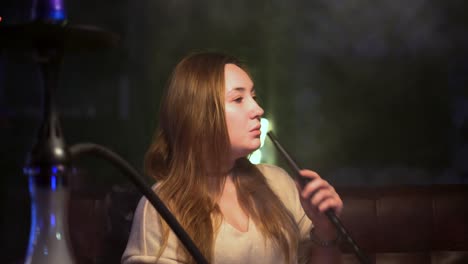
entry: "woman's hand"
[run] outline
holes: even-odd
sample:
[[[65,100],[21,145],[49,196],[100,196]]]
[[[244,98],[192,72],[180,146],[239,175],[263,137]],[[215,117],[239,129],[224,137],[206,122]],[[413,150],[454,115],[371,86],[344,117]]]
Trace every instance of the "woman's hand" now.
[[[316,172],[309,170],[301,170],[301,175],[312,180],[301,189],[299,185],[297,185],[299,191],[301,203],[305,212],[314,225],[314,232],[320,237],[324,239],[335,239],[337,234],[333,225],[325,214],[328,209],[332,209],[336,215],[340,215],[343,208],[343,203],[340,197],[329,183],[321,178]]]

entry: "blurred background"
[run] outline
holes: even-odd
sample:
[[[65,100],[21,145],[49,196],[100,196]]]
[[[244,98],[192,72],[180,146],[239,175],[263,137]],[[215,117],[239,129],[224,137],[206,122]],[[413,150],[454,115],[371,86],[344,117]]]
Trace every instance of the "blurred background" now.
[[[122,44],[117,48],[103,52],[65,56],[57,97],[64,133],[69,145],[81,142],[99,143],[116,151],[139,169],[157,123],[157,113],[161,94],[171,70],[182,57],[191,52],[211,50],[231,53],[246,62],[253,76],[258,95],[272,130],[302,166],[318,171],[322,176],[337,186],[366,186],[415,184],[468,183],[468,22],[466,1],[415,0],[349,1],[324,0],[188,1],[68,0],[67,5],[69,23],[97,26],[119,34]],[[26,59],[17,59],[3,51],[0,55],[0,147],[2,211],[2,240],[8,256],[7,263],[24,255],[29,229],[29,201],[26,176],[21,171],[40,122],[40,86],[37,65]],[[113,186],[128,184],[126,179],[105,162],[87,159],[76,164],[75,184],[90,189],[109,189]],[[31,0],[1,0],[0,5],[1,24],[23,23],[29,21]],[[262,161],[284,165],[267,140],[262,150]]]

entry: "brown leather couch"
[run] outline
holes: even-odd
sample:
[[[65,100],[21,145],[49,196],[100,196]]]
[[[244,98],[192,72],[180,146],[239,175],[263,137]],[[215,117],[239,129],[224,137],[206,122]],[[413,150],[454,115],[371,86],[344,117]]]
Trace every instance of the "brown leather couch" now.
[[[346,204],[341,219],[350,234],[374,263],[383,264],[404,263],[413,264],[429,264],[468,263],[468,185],[429,185],[425,186],[355,187],[346,187],[336,188]],[[70,206],[70,218],[71,236],[75,253],[79,263],[119,263],[130,229],[133,211],[140,197],[134,190],[121,189],[117,188],[107,194],[98,192],[74,192]],[[344,263],[359,263],[348,245],[342,243],[341,248],[343,253]]]
[[[341,217],[342,221],[353,237],[364,250],[373,262],[381,264],[400,263],[423,264],[468,263],[468,185],[430,185],[426,186],[403,186],[368,188],[337,188],[345,204],[345,208]],[[345,263],[358,263],[348,245],[342,245],[342,250],[345,254]]]

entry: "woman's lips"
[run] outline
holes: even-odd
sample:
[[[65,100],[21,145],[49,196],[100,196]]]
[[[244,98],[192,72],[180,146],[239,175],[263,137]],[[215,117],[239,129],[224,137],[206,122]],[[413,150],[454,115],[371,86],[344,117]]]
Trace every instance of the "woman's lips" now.
[[[259,127],[258,129],[253,129],[249,132],[256,136],[260,136],[261,135],[261,131]]]

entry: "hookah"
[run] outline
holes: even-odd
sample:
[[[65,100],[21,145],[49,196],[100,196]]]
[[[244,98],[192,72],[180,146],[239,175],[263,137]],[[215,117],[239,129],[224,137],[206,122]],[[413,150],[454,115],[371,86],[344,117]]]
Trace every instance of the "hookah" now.
[[[55,102],[55,94],[58,84],[59,72],[64,53],[69,52],[96,51],[111,48],[117,45],[118,37],[112,33],[92,26],[70,25],[67,20],[66,10],[64,0],[32,0],[31,22],[22,24],[0,25],[0,49],[16,52],[25,52],[32,55],[32,59],[38,64],[41,73],[43,90],[42,107],[42,119],[35,142],[28,156],[24,169],[24,174],[28,177],[29,189],[31,200],[31,221],[30,232],[25,264],[63,264],[76,263],[74,257],[68,230],[68,217],[67,207],[69,196],[69,179],[71,172],[73,160],[86,155],[92,155],[105,159],[117,167],[128,177],[155,208],[172,229],[176,235],[198,263],[208,263],[190,238],[167,208],[142,178],[138,171],[122,158],[110,150],[100,145],[88,143],[75,145],[68,147],[65,142],[65,138],[61,128],[58,111]]]

